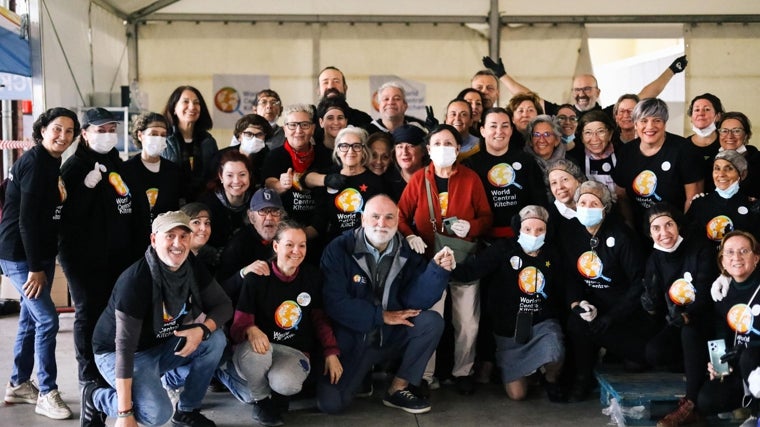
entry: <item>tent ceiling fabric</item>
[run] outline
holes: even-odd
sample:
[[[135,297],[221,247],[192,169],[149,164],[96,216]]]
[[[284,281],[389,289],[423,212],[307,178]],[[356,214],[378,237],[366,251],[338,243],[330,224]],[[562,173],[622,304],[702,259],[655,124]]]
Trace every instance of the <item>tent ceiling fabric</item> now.
[[[0,72],[26,76],[31,76],[30,48],[28,40],[19,36],[20,21],[18,15],[0,6]]]
[[[130,21],[173,18],[180,21],[179,15],[192,20],[222,20],[219,15],[234,16],[241,20],[264,16],[286,18],[295,15],[306,17],[317,16],[313,21],[328,22],[332,19],[345,19],[349,17],[468,17],[486,18],[490,10],[491,0],[421,0],[410,2],[406,0],[387,0],[380,2],[308,0],[289,0],[285,2],[264,2],[245,0],[226,0],[222,2],[210,2],[206,0],[93,0]],[[694,2],[690,0],[670,0],[664,4],[661,0],[642,0],[635,2],[600,2],[596,0],[575,0],[570,8],[565,0],[546,0],[539,5],[521,0],[498,0],[498,10],[503,23],[555,22],[650,22],[653,18],[660,22],[745,22],[756,22],[758,18],[756,2],[741,0],[724,0],[720,2]]]

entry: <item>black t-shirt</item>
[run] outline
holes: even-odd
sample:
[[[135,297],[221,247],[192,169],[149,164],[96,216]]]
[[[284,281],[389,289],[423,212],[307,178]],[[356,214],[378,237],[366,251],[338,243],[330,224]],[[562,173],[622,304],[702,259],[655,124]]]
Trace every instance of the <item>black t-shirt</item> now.
[[[326,224],[325,207],[325,191],[323,187],[308,189],[300,181],[301,173],[294,173],[293,187],[279,195],[285,210],[291,218],[305,225],[311,225],[322,234],[325,230]],[[283,145],[270,151],[264,164],[263,173],[264,180],[271,178],[279,179],[281,174],[293,167],[292,158]],[[308,170],[322,171],[327,169],[331,165],[329,152],[320,146],[315,146],[315,157]]]
[[[715,303],[715,308],[720,318],[725,319],[732,332],[736,332],[734,345],[754,347],[760,346],[760,335],[756,332],[757,326],[753,324],[753,320],[757,317],[748,312],[760,302],[760,295],[753,296],[760,285],[760,270],[756,269],[750,277],[742,283],[738,283],[732,279],[727,295],[721,301]],[[726,339],[727,346],[730,346],[730,340]]]
[[[251,273],[246,275],[245,282],[241,290],[237,310],[254,316],[255,325],[264,332],[272,343],[286,345],[306,353],[312,350],[316,341],[316,334],[312,316],[313,310],[322,308],[321,283],[321,273],[309,264],[301,264],[294,280],[290,282],[283,282],[273,273],[268,276],[259,276]],[[270,263],[270,269],[274,267]]]
[[[467,259],[464,263],[458,264],[452,275],[455,279],[465,281],[486,277],[482,282],[488,289],[488,299],[485,303],[487,312],[492,322],[494,333],[501,336],[512,337],[514,333],[517,314],[519,311],[533,313],[533,325],[549,318],[555,318],[564,300],[558,295],[555,274],[560,265],[553,250],[545,245],[534,258],[526,254],[515,240],[497,239],[494,244],[475,256]]]
[[[347,176],[345,188],[334,194],[327,194],[328,224],[328,230],[327,235],[329,240],[344,231],[360,226],[361,222],[361,213],[367,200],[377,194],[385,193],[385,183],[381,177],[366,169],[363,173],[353,176]]]
[[[64,202],[67,197],[67,191],[60,173],[61,159],[52,157],[42,145],[38,144],[18,159],[14,164],[9,175],[0,227],[0,258],[15,261],[27,261],[30,271],[41,271],[41,261],[54,259],[57,253],[58,231]]]
[[[700,181],[703,177],[701,166],[702,162],[691,148],[689,142],[679,136],[667,132],[665,142],[657,153],[648,157],[642,154],[640,147],[641,142],[639,138],[621,147],[620,151],[617,155],[617,164],[612,173],[613,180],[619,186],[624,188],[633,208],[636,224],[641,224],[643,216],[645,210],[656,202],[665,201],[682,210],[686,200],[684,185]]]
[[[544,206],[548,206],[542,173],[533,157],[521,150],[517,150],[510,146],[507,152],[500,156],[491,155],[486,150],[482,150],[466,160],[464,164],[475,171],[483,184],[493,216],[493,228],[510,226],[512,217],[516,214],[525,206],[533,204]]]
[[[760,238],[760,215],[752,210],[752,203],[742,190],[729,199],[725,199],[715,192],[694,199],[688,212],[687,216],[695,232],[713,242],[717,248],[725,234],[735,230],[743,230],[751,233],[756,237]]]

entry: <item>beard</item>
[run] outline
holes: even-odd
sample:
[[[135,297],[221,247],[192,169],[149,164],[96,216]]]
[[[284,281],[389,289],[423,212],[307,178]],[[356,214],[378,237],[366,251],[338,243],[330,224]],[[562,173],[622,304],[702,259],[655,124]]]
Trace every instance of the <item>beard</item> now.
[[[372,245],[376,247],[385,245],[391,241],[396,234],[397,228],[385,227],[365,227],[364,232],[367,239]]]
[[[323,94],[322,99],[326,99],[330,98],[339,99],[345,101],[345,94],[341,93],[338,89],[334,88],[330,88],[325,90]]]

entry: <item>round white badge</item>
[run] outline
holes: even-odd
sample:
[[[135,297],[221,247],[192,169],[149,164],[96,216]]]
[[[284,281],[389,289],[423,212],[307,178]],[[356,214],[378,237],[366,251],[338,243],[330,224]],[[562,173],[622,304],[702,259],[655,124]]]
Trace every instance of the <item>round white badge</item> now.
[[[519,270],[522,266],[522,261],[520,257],[516,256],[512,256],[509,261],[511,266],[514,270]]]
[[[614,247],[616,243],[616,241],[614,237],[608,237],[605,242],[606,246],[610,248]]]
[[[308,306],[311,302],[311,297],[307,292],[303,292],[298,295],[296,299],[297,303],[301,306]]]
[[[662,163],[661,168],[664,171],[668,171],[670,170],[672,166],[670,162],[668,161],[666,161]]]
[[[512,168],[515,170],[521,170],[522,168],[522,164],[520,162],[516,162],[512,164]]]
[[[752,315],[756,317],[759,315],[760,315],[760,305],[756,304],[751,307],[751,311]]]
[[[741,215],[746,215],[748,212],[748,208],[744,206],[740,206],[739,208],[738,206],[737,212]]]
[[[604,163],[602,166],[602,170],[605,172],[609,172],[610,171],[612,167],[610,163]]]

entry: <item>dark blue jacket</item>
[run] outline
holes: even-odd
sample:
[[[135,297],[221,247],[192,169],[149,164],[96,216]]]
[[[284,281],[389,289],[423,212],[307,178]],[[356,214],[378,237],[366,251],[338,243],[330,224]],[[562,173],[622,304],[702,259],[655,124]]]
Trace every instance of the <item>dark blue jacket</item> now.
[[[365,257],[372,255],[356,252],[356,239],[363,239],[363,228],[344,232],[328,244],[321,257],[321,267],[324,277],[324,308],[332,320],[336,337],[339,343],[349,340],[362,340],[366,335],[380,328],[382,336],[391,336],[393,328],[406,327],[397,325],[383,325],[383,310],[392,311],[406,309],[416,309],[427,310],[440,299],[449,279],[450,273],[412,250],[404,238],[397,232],[394,243],[401,246],[396,252],[382,295],[380,303],[376,304],[368,266]]]

